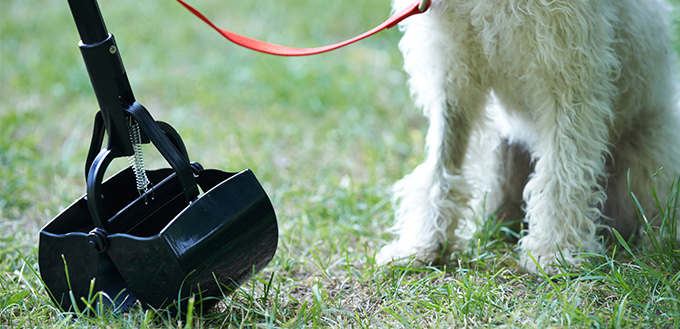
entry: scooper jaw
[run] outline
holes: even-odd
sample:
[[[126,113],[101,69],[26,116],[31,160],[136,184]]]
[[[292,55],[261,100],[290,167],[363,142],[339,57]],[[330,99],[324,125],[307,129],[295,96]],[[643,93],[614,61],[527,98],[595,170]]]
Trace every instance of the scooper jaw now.
[[[138,301],[142,307],[163,308],[185,311],[187,297],[194,295],[204,310],[248,280],[272,260],[277,246],[278,229],[272,204],[252,171],[230,172],[204,168],[198,163],[191,163],[184,144],[176,130],[166,123],[155,121],[147,110],[134,99],[114,38],[107,32],[96,0],[68,0],[81,38],[80,47],[100,108],[95,118],[95,126],[86,165],[87,193],[50,221],[40,230],[39,251],[40,273],[53,301],[64,310],[86,315],[99,310],[126,310]],[[144,170],[141,144],[151,142],[172,167],[158,170]],[[114,158],[130,156],[132,166],[103,181],[106,170]],[[102,148],[105,132],[109,144]]]

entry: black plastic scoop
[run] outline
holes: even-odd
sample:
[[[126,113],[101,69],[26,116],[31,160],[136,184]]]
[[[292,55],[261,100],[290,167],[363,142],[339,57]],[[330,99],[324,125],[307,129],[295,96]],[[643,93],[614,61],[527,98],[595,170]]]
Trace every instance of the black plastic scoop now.
[[[79,311],[86,314],[88,307],[105,305],[108,309],[125,310],[138,301],[143,307],[164,308],[182,311],[186,308],[186,298],[193,294],[204,311],[246,281],[270,262],[276,250],[278,234],[275,212],[264,190],[250,170],[233,173],[204,168],[198,163],[190,163],[186,149],[178,133],[168,124],[155,121],[144,107],[135,101],[114,38],[107,32],[96,0],[68,0],[81,40],[80,47],[100,108],[95,120],[95,127],[86,165],[87,193],[42,228],[39,243],[39,263],[41,276],[54,302],[64,310]],[[172,168],[148,171],[140,167],[141,144],[152,142]],[[114,158],[136,157],[133,165],[103,182],[105,171]],[[101,149],[106,131],[108,146]]]

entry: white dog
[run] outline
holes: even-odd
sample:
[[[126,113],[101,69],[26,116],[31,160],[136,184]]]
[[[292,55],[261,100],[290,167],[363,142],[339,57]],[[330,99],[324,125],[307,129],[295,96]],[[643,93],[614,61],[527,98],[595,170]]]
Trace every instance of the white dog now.
[[[405,33],[400,44],[413,97],[429,119],[426,160],[395,185],[397,239],[377,253],[377,260],[382,263],[414,256],[426,263],[438,262],[460,247],[465,237],[462,230],[475,214],[483,216],[482,205],[491,212],[500,208],[500,215],[510,219],[524,218],[528,229],[519,241],[520,259],[528,272],[538,271],[529,254],[549,273],[556,273],[555,262],[578,265],[580,252],[599,252],[602,247],[596,231],[601,224],[611,226],[626,234],[634,232],[638,221],[630,194],[627,176],[630,171],[630,187],[646,211],[657,209],[651,190],[652,176],[663,167],[654,180],[654,187],[664,203],[674,177],[680,172],[680,108],[678,101],[678,86],[673,67],[675,55],[670,46],[666,4],[661,0],[433,0],[428,12],[408,19],[400,26]],[[401,9],[414,0],[395,0],[393,8]]]

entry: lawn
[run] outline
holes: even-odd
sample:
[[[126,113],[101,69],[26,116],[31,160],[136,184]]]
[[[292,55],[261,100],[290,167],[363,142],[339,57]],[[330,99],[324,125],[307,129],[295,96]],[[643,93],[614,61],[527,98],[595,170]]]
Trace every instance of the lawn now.
[[[85,192],[83,169],[97,105],[77,45],[79,39],[66,1],[40,1],[2,0],[0,10],[0,327],[16,328],[75,327],[149,328],[274,327],[542,327],[635,328],[680,327],[680,246],[672,239],[657,236],[658,244],[618,243],[604,255],[591,255],[583,270],[551,279],[523,273],[518,266],[511,233],[493,221],[470,241],[471,248],[446,267],[416,269],[375,266],[374,254],[391,237],[386,231],[392,221],[389,186],[416,166],[422,158],[426,121],[410,101],[397,44],[401,34],[395,29],[329,54],[299,58],[283,58],[255,53],[228,43],[173,1],[99,1],[109,31],[115,34],[136,98],[158,119],[171,123],[183,137],[192,159],[205,167],[233,171],[252,168],[270,196],[277,212],[280,236],[278,251],[269,266],[211,312],[195,317],[189,324],[160,312],[136,309],[128,314],[84,318],[61,312],[52,304],[38,274],[37,241],[39,228]],[[322,45],[350,37],[376,25],[389,14],[389,0],[353,1],[292,0],[252,2],[195,0],[191,2],[223,27],[261,39],[303,47]],[[154,168],[166,166],[159,156],[147,147],[147,167]],[[680,12],[675,11],[675,31],[679,32]],[[127,162],[122,160],[113,166],[121,169]]]

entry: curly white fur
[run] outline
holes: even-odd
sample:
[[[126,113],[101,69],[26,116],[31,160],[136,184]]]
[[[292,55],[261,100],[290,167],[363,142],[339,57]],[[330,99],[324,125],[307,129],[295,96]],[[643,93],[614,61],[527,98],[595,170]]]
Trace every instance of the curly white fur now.
[[[646,210],[655,208],[650,190],[651,176],[663,167],[654,181],[657,192],[669,191],[671,182],[680,169],[680,111],[677,80],[673,75],[674,52],[670,49],[666,4],[661,0],[433,0],[429,12],[408,19],[399,26],[405,33],[400,44],[413,97],[430,122],[426,140],[427,154],[425,161],[394,186],[398,239],[383,248],[377,256],[379,263],[414,256],[427,263],[439,261],[462,245],[465,237],[461,230],[485,198],[487,209],[499,209],[507,217],[524,216],[528,229],[519,242],[520,255],[524,266],[532,273],[538,270],[529,253],[545,271],[556,272],[555,260],[578,265],[578,252],[597,252],[602,248],[596,232],[599,224],[607,224],[627,233],[631,233],[637,223],[626,174],[630,170],[631,187]],[[405,7],[414,0],[394,0],[394,10]]]

